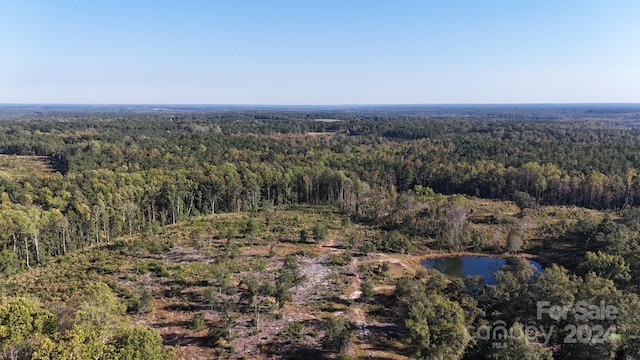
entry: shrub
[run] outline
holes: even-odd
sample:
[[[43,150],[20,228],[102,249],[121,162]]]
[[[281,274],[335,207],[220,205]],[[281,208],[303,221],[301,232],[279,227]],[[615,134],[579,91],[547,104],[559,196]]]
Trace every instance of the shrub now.
[[[196,314],[195,314],[193,318],[188,325],[188,328],[196,332],[201,331],[207,328],[204,315],[204,314],[200,312]]]
[[[139,267],[138,270],[143,273],[150,272],[159,277],[168,277],[170,274],[165,264],[157,259],[142,263]]]
[[[312,233],[314,241],[317,242],[323,241],[326,238],[327,234],[327,230],[325,225],[321,223],[317,223],[312,229]]]
[[[345,348],[349,341],[351,333],[351,323],[345,318],[331,318],[325,322],[324,326],[325,334],[321,341],[322,345],[325,350],[339,352]]]
[[[304,332],[304,326],[302,322],[298,321],[293,321],[295,322],[290,322],[287,326],[286,331],[289,336],[295,339],[300,339],[302,336]]]
[[[370,281],[366,280],[361,284],[361,290],[362,294],[361,295],[361,299],[366,302],[373,300],[373,299],[375,295],[374,288]]]
[[[8,276],[16,274],[22,271],[24,268],[23,262],[17,252],[5,249],[5,250],[0,251],[0,276]]]

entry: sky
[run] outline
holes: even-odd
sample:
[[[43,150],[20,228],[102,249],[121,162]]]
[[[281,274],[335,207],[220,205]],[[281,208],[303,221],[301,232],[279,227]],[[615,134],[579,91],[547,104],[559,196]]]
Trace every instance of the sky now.
[[[385,0],[152,0],[0,0],[0,103],[165,104],[261,104],[270,105],[541,103],[640,103],[640,1],[634,0]]]

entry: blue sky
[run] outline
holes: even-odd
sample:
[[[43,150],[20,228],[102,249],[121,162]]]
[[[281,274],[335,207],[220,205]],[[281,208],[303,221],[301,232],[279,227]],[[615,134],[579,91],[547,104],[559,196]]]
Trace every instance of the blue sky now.
[[[540,0],[503,1],[421,0],[282,0],[175,1],[163,0],[92,1],[84,0],[0,0],[0,103],[124,103],[171,104],[388,104],[640,102],[640,1]]]

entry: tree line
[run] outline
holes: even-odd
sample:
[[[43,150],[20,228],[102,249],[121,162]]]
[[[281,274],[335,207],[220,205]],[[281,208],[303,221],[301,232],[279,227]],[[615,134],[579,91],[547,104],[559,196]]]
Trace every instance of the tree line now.
[[[3,257],[21,259],[22,266],[28,267],[71,250],[177,222],[193,216],[223,212],[256,211],[265,207],[304,204],[332,204],[364,220],[368,211],[384,211],[383,198],[398,202],[403,194],[427,187],[438,193],[512,200],[525,204],[566,204],[602,209],[619,209],[640,204],[640,140],[639,130],[604,113],[583,121],[537,119],[529,113],[513,120],[446,116],[442,113],[417,113],[404,109],[396,112],[383,110],[358,112],[322,111],[210,111],[162,113],[52,113],[42,117],[0,122],[0,153],[49,156],[53,171],[29,176],[17,176],[8,169],[0,170],[0,222]],[[432,235],[441,237],[450,232],[446,229]],[[342,121],[315,121],[326,117]]]

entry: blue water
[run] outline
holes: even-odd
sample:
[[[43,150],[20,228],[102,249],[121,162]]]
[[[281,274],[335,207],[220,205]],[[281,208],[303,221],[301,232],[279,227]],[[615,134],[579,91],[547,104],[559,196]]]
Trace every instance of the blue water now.
[[[487,284],[496,284],[494,273],[507,264],[507,260],[502,258],[482,257],[465,256],[459,257],[444,257],[424,260],[421,264],[429,269],[436,269],[449,276],[461,277],[470,276],[482,276]],[[542,271],[542,266],[537,262],[532,260],[528,260],[538,271]]]

